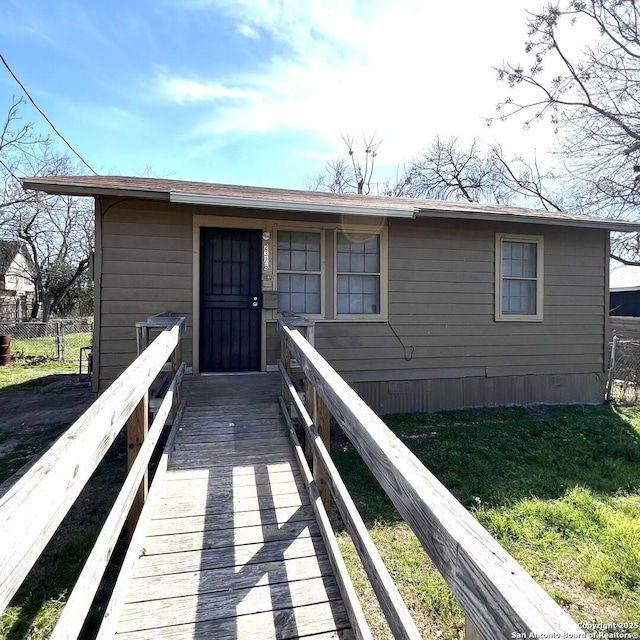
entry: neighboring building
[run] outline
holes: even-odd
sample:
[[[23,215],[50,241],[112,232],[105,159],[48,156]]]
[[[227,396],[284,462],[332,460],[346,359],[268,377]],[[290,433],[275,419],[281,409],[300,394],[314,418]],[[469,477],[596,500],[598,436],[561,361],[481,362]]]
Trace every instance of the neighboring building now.
[[[0,240],[0,322],[7,322],[21,321],[29,319],[35,296],[34,273],[33,263],[25,246],[21,242]]]
[[[95,320],[94,353],[96,387],[102,390],[136,357],[135,322],[166,309],[187,317],[188,327],[182,353],[195,372],[269,370],[279,358],[278,311],[294,311],[316,321],[315,347],[378,413],[528,403],[602,402],[607,356],[609,231],[640,231],[639,224],[500,206],[270,189],[144,178],[72,177],[24,178],[24,188],[96,198]]]
[[[610,314],[613,316],[627,316],[640,317],[640,266],[622,265],[616,262],[610,272]]]

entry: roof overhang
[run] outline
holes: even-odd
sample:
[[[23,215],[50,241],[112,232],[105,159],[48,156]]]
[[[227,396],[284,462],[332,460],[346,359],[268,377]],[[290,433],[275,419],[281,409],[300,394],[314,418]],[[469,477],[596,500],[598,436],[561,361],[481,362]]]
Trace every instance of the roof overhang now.
[[[415,217],[414,210],[385,207],[371,206],[342,205],[326,203],[314,203],[291,200],[285,200],[235,197],[205,194],[170,191],[170,203],[190,204],[216,206],[225,206],[233,208],[244,208],[270,210],[347,215],[407,218],[411,219]]]
[[[49,176],[22,178],[24,189],[40,190],[51,194],[60,195],[148,200],[181,204],[320,214],[367,217],[479,220],[491,222],[598,229],[605,231],[640,233],[640,223],[501,205],[482,204],[471,202],[437,201],[330,193],[196,182],[191,181],[121,176]]]
[[[77,184],[64,181],[59,181],[54,177],[30,177],[21,179],[22,187],[27,190],[44,191],[49,194],[56,195],[87,197],[93,197],[104,196],[122,198],[137,198],[160,201],[169,201],[169,193],[165,191],[125,188],[104,187],[89,185],[85,185],[79,180]]]
[[[626,221],[618,221],[607,218],[596,218],[592,216],[565,216],[556,213],[545,215],[538,211],[529,213],[524,209],[511,212],[499,212],[494,210],[485,212],[477,211],[457,211],[416,207],[415,213],[417,218],[441,218],[468,220],[479,220],[495,222],[532,224],[541,225],[564,226],[597,229],[619,232],[640,232],[640,224]]]

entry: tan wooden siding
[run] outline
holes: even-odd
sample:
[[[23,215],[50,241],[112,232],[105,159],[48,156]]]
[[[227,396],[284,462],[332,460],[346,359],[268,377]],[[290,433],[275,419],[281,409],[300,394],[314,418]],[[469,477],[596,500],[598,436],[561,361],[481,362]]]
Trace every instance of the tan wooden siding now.
[[[533,402],[565,397],[565,401],[592,401],[598,397],[604,364],[606,231],[451,220],[396,220],[389,220],[388,265],[389,322],[321,321],[316,324],[316,346],[343,375],[375,400],[374,408],[397,411],[409,401],[392,401],[398,394],[394,385],[428,385],[412,392],[419,406],[439,407],[432,394],[451,394],[448,408],[507,402]],[[150,314],[168,309],[186,315],[189,329],[183,346],[186,360],[193,363],[192,314],[193,278],[193,214],[203,214],[205,208],[124,202],[108,209],[104,219],[101,267],[102,308],[100,321],[101,380],[110,381],[133,359],[135,352],[135,323]],[[495,322],[494,317],[494,262],[495,234],[499,232],[544,235],[544,322]],[[266,323],[267,364],[274,364],[279,356],[279,343],[275,322]],[[236,217],[295,219],[295,214],[228,211]],[[339,224],[336,218],[305,216],[305,220]],[[539,384],[523,379],[540,378]],[[220,216],[226,211],[210,209]],[[509,391],[500,391],[502,382]]]
[[[102,278],[101,285],[102,305],[100,323],[100,389],[102,390],[132,362],[136,353],[136,340],[135,323],[155,313],[169,310],[187,317],[187,332],[183,341],[183,354],[186,361],[192,362],[192,227],[190,215],[179,216],[171,212],[166,205],[142,204],[124,201],[118,204],[110,203],[103,207],[106,211],[102,221]]]
[[[348,380],[361,383],[389,380],[421,380],[534,375],[587,376],[591,381],[604,370],[603,355],[606,233],[600,231],[490,224],[484,222],[431,220],[402,221],[392,220],[389,229],[389,323],[351,323],[319,322],[316,326],[316,347]],[[495,235],[500,232],[544,235],[544,322],[495,322],[494,317],[494,257]],[[270,327],[268,333],[268,358],[271,363],[279,356],[275,327]],[[529,401],[534,401],[540,388],[536,387]],[[592,392],[600,387],[591,383],[587,386]],[[568,400],[580,396],[567,392]]]

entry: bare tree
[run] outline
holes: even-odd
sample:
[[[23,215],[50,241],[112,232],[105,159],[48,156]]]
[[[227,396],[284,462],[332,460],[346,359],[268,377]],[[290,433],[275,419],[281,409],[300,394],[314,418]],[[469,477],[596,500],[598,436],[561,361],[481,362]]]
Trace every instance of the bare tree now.
[[[354,193],[368,195],[371,190],[371,182],[375,166],[380,141],[374,136],[363,136],[364,162],[355,147],[353,137],[342,135],[342,139],[348,149],[346,155],[327,162],[326,167],[310,180],[308,186],[312,190],[327,191],[335,193]]]
[[[0,226],[8,219],[9,213],[3,210],[12,205],[27,201],[31,196],[20,189],[15,188],[18,183],[16,173],[19,172],[25,158],[34,159],[41,156],[43,151],[50,143],[49,138],[35,134],[31,123],[22,123],[18,113],[19,107],[25,101],[14,98],[1,125],[0,132]]]
[[[56,152],[50,138],[37,135],[30,124],[22,124],[18,115],[18,108],[22,101],[14,100],[8,111],[0,136],[0,173],[2,177],[0,197],[0,238],[12,240],[18,240],[26,245],[33,263],[34,273],[25,274],[33,280],[36,290],[36,300],[31,315],[35,318],[41,312],[44,320],[48,319],[87,269],[93,244],[93,219],[92,208],[86,199],[46,195],[39,192],[26,192],[22,188],[17,175],[67,175],[76,172],[76,168],[69,158]],[[50,295],[47,275],[54,270],[58,276],[55,295]],[[66,274],[67,281],[61,284],[59,276],[61,271]]]
[[[472,202],[490,201],[505,202],[509,193],[502,193],[499,182],[495,179],[496,166],[490,153],[481,151],[479,143],[474,140],[469,147],[463,148],[456,137],[446,141],[437,137],[430,146],[407,166],[405,194],[411,197],[446,200],[462,200]]]
[[[523,116],[526,127],[534,121],[547,118],[554,124],[558,139],[558,152],[565,162],[566,176],[586,195],[587,212],[619,218],[637,218],[640,184],[637,174],[640,163],[640,12],[635,0],[564,0],[530,16],[527,21],[528,35],[525,51],[529,59],[528,65],[505,64],[497,70],[499,78],[507,83],[515,92],[497,106],[501,118]],[[576,42],[582,42],[582,48],[576,47]]]

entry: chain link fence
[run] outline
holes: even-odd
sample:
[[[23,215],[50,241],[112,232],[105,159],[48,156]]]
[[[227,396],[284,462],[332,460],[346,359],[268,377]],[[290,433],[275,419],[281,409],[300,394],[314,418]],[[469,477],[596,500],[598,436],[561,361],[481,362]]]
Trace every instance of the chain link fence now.
[[[39,357],[68,362],[79,361],[84,348],[91,347],[93,328],[93,322],[89,319],[73,318],[75,319],[58,319],[47,322],[28,322],[0,323],[0,335],[11,335],[11,353],[14,359],[23,359],[31,357]]]
[[[615,336],[610,344],[610,365],[608,377],[607,395],[608,401],[635,402],[640,401],[640,340],[634,339],[625,339]]]

